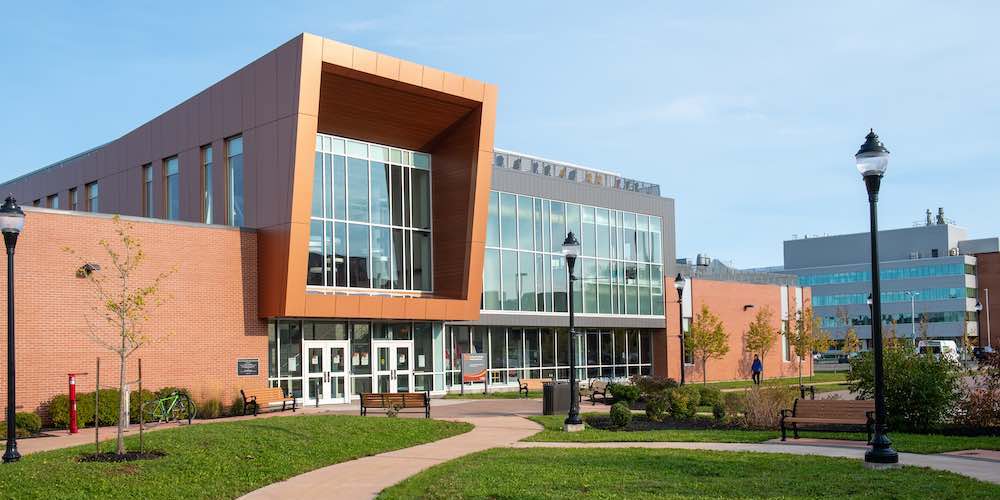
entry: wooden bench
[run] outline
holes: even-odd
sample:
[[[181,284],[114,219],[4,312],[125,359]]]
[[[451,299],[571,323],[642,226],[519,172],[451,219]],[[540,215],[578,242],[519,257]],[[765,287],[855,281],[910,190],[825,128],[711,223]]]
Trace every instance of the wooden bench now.
[[[782,441],[786,441],[786,429],[789,424],[793,430],[794,438],[798,439],[799,426],[838,425],[853,425],[865,427],[869,443],[872,437],[875,405],[873,400],[818,400],[796,399],[791,410],[785,409],[780,412],[781,437]]]
[[[430,418],[430,399],[429,392],[407,392],[403,393],[362,393],[360,403],[360,416],[366,416],[368,408],[380,408],[384,409],[395,408],[398,410],[409,409],[423,409],[426,418]]]
[[[518,378],[517,380],[519,388],[519,393],[523,393],[524,397],[527,398],[530,392],[542,392],[544,383],[551,382],[551,379],[524,379]]]
[[[251,405],[253,408],[252,413],[255,417],[261,410],[272,409],[275,411],[283,411],[290,408],[294,413],[296,406],[295,397],[289,397],[281,387],[269,387],[271,388],[247,389],[242,389],[240,391],[243,401],[243,415],[247,415]],[[276,405],[280,403],[281,405],[280,410]],[[275,404],[274,408],[270,407]]]
[[[596,405],[596,396],[600,395],[602,399],[602,404],[607,404],[607,392],[609,384],[607,381],[599,380],[595,380],[591,382],[589,392],[589,398],[593,405]]]

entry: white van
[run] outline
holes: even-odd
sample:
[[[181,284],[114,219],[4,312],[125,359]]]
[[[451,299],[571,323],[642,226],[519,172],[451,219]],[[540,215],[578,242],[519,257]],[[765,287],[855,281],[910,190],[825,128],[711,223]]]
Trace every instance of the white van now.
[[[959,356],[956,342],[951,340],[920,340],[915,351],[919,354],[925,354],[930,353],[938,357],[942,357],[949,360],[959,362]]]

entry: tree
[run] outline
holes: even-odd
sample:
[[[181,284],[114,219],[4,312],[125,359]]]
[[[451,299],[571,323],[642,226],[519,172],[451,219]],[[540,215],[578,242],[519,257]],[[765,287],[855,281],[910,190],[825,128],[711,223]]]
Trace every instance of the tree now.
[[[106,254],[111,266],[103,266],[104,272],[93,272],[93,259],[80,259],[87,271],[78,271],[92,286],[97,303],[90,309],[94,317],[85,316],[91,337],[96,343],[117,354],[119,361],[119,389],[120,399],[116,446],[116,453],[120,455],[125,453],[124,439],[129,401],[125,390],[127,361],[138,349],[152,340],[152,335],[144,329],[151,313],[165,302],[160,286],[173,271],[159,273],[144,283],[139,271],[146,258],[140,240],[133,236],[133,225],[123,222],[117,214],[113,219],[115,236],[114,240],[100,239],[99,244]],[[64,246],[64,251],[76,255],[73,249]],[[115,336],[113,342],[107,339],[113,332]]]
[[[812,307],[807,307],[798,313],[795,323],[788,333],[788,341],[794,348],[798,358],[799,384],[802,385],[802,365],[806,356],[810,356],[815,351],[826,350],[830,342],[830,337],[821,327],[819,318],[815,316]]]
[[[968,319],[964,318],[962,322],[961,354],[961,358],[963,361],[969,359],[977,343],[970,337]]]
[[[766,306],[757,312],[755,319],[749,326],[745,335],[745,352],[759,354],[762,362],[766,355],[772,347],[778,334],[772,325],[773,318],[773,314],[769,307]],[[763,372],[760,377],[763,378]]]
[[[703,371],[703,385],[707,383],[707,360],[712,359],[720,359],[729,351],[728,338],[721,320],[711,312],[707,306],[703,305],[701,310],[696,316],[685,337],[685,348],[695,356],[702,361]]]
[[[861,343],[853,323],[845,308],[841,307],[837,311],[838,318],[847,328],[844,335],[842,352],[850,357],[850,355],[861,351]]]
[[[919,319],[917,330],[918,334],[920,340],[928,340],[929,336],[929,321],[928,317],[926,313],[921,313]]]
[[[897,330],[897,321],[893,318],[889,323],[889,327],[883,333],[883,345],[886,347],[894,347],[898,345]]]

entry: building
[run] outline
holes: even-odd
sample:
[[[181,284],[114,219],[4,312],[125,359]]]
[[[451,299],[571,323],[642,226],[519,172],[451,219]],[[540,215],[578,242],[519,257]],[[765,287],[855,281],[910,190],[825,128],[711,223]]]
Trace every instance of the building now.
[[[924,223],[908,228],[879,231],[883,319],[884,331],[901,338],[926,337],[961,341],[964,331],[974,340],[978,333],[976,306],[980,294],[977,276],[977,254],[997,251],[997,239],[969,240],[967,230],[946,220],[941,208],[933,221],[929,209]],[[858,335],[870,345],[872,319],[868,304],[871,287],[869,233],[852,234],[795,239],[784,242],[784,272],[797,275],[801,286],[812,288],[815,312],[834,339],[842,339],[848,320],[855,326]]]
[[[694,382],[745,379],[750,377],[753,354],[746,350],[745,335],[760,310],[767,309],[772,313],[772,325],[778,337],[771,349],[762,358],[765,378],[797,376],[801,367],[802,376],[810,376],[813,372],[813,361],[811,351],[800,358],[789,341],[787,333],[794,324],[798,313],[811,304],[811,289],[797,286],[797,276],[770,272],[760,272],[734,269],[717,260],[699,255],[696,260],[678,259],[678,271],[685,279],[682,303],[684,330],[687,334],[693,316],[706,307],[721,320],[728,337],[729,352],[721,359],[708,361],[706,368],[688,352],[684,361],[686,380]],[[679,327],[675,315],[668,325],[668,349],[667,372],[670,377],[679,378]],[[677,311],[677,295],[675,290],[668,299],[667,307],[672,311]]]
[[[623,377],[636,374],[666,374],[668,357],[664,281],[675,273],[674,203],[657,186],[604,171],[493,148],[496,86],[304,33],[119,139],[12,180],[1,186],[20,200],[33,200],[18,250],[19,403],[33,409],[64,389],[66,373],[94,372],[94,359],[103,357],[102,381],[112,380],[113,356],[87,337],[92,298],[75,274],[82,264],[76,254],[101,258],[98,240],[114,233],[110,214],[121,214],[145,243],[151,276],[170,267],[177,270],[164,286],[171,300],[151,318],[149,334],[162,340],[141,350],[146,387],[185,385],[198,397],[234,398],[240,387],[273,385],[312,403],[337,403],[365,391],[428,391],[439,394],[460,385],[461,353],[487,353],[491,384],[511,385],[523,377],[569,377],[566,311],[572,299],[584,340],[578,354],[581,377]],[[583,242],[575,293],[569,298],[567,274],[559,246],[570,230]]]

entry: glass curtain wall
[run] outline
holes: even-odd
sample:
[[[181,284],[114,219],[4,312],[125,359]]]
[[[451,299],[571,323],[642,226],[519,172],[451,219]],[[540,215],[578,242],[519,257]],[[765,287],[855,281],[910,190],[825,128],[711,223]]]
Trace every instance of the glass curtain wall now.
[[[180,188],[179,181],[179,171],[178,158],[174,156],[163,161],[164,177],[164,214],[166,219],[173,220],[179,219],[180,213],[180,205],[179,192]]]
[[[316,146],[307,278],[308,286],[415,291],[432,291],[431,246],[431,158],[428,154],[319,134]]]
[[[662,316],[664,312],[662,254],[662,221],[659,217],[494,191],[490,193],[481,308],[485,310],[536,312],[564,312],[568,310],[567,268],[560,249],[567,233],[573,231],[581,243],[582,251],[575,270],[579,279],[572,299],[577,312],[584,314],[617,314]]]
[[[243,148],[243,140],[241,135],[226,140],[226,154],[228,187],[228,223],[233,226],[242,226],[244,222]]]

